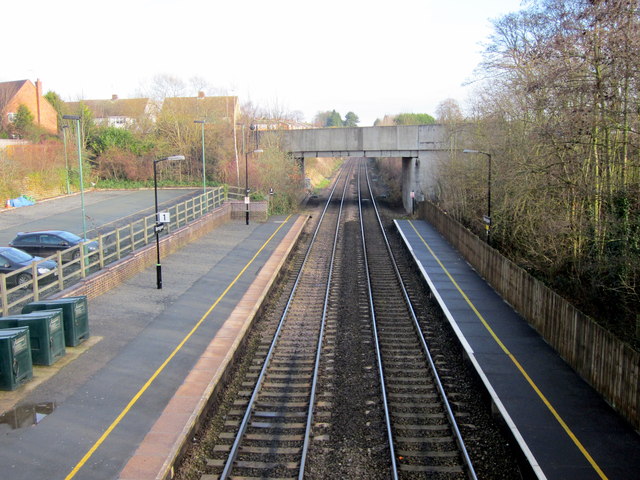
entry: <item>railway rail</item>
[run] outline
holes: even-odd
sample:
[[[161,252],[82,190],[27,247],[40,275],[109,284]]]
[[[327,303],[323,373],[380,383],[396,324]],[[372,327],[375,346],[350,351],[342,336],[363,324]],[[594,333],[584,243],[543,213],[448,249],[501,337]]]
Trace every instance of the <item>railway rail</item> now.
[[[422,478],[477,478],[444,388],[396,263],[376,206],[366,168],[362,166],[358,171],[363,173],[358,176],[358,193],[362,238],[365,254],[365,269],[367,274],[371,316],[375,331],[374,340],[378,361],[378,370],[381,381],[386,424],[390,447],[391,474],[394,479],[415,476]]]
[[[335,185],[319,221],[299,270],[284,310],[278,322],[261,365],[256,365],[255,380],[250,380],[246,386],[252,389],[241,393],[246,400],[239,411],[244,411],[230,446],[224,445],[218,450],[227,453],[226,458],[212,459],[208,465],[222,468],[219,478],[224,479],[233,476],[265,478],[302,478],[313,420],[313,410],[328,299],[343,202],[351,170],[347,169],[341,175]],[[230,421],[229,427],[234,428],[240,416]]]

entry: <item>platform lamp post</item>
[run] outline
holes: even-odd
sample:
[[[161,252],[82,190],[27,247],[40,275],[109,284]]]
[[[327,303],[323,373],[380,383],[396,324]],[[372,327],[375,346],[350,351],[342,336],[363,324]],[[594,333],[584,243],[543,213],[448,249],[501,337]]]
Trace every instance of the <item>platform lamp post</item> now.
[[[207,120],[194,120],[194,123],[203,125],[202,126],[202,164],[203,186],[203,194],[206,195],[206,187],[205,164],[205,137],[204,128],[206,121]],[[206,198],[205,196],[205,200],[206,202]]]
[[[245,197],[244,201],[246,206],[246,225],[249,225],[250,209],[250,191],[248,183],[248,156],[249,154],[248,149],[244,149],[245,151]],[[256,148],[251,153],[261,153],[264,151],[257,148],[257,135],[256,138]],[[251,123],[250,128],[251,131],[255,131],[258,127],[252,124]],[[243,136],[243,148],[244,146],[244,134]]]
[[[63,125],[62,128],[63,133],[64,155],[65,159],[66,177],[66,191],[68,195],[70,194],[70,190],[69,167],[68,162],[67,143],[67,139],[66,132],[69,127],[68,125]]]
[[[63,115],[63,119],[72,120],[76,121],[77,145],[78,155],[79,171],[80,183],[81,205],[82,220],[83,230],[83,238],[85,242],[87,239],[86,218],[85,213],[84,195],[83,172],[81,150],[81,146],[80,123],[81,115]]]
[[[153,160],[154,186],[155,212],[156,222],[154,228],[156,240],[157,260],[156,267],[157,289],[162,289],[162,277],[160,255],[159,233],[163,230],[164,224],[159,221],[158,203],[157,182],[157,163],[164,161],[180,161],[185,159],[185,156],[181,155],[176,155]]]
[[[492,223],[491,214],[491,170],[492,172],[491,163],[492,157],[490,153],[487,153],[482,151],[465,149],[463,152],[465,154],[479,154],[486,155],[488,159],[488,166],[487,189],[487,215],[483,219],[485,224],[486,236],[486,240],[487,244],[491,245],[491,227]]]

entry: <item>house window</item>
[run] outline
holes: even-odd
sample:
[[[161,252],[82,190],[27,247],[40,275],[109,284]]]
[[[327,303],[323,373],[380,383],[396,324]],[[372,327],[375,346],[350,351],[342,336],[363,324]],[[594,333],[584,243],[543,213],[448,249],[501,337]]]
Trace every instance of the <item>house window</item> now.
[[[15,113],[7,113],[8,121],[12,123],[15,122],[17,118],[17,114]]]

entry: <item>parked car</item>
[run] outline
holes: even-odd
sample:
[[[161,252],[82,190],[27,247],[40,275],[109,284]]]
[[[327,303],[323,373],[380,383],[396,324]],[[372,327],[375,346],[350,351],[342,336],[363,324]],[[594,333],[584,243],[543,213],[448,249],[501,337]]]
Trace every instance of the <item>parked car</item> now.
[[[21,232],[8,244],[12,247],[17,248],[36,256],[47,257],[55,254],[59,251],[66,250],[77,245],[84,240],[77,235],[70,232],[58,230],[47,230],[49,231]],[[67,262],[79,258],[80,254],[80,249],[76,249],[63,255],[63,261]],[[97,241],[85,242],[85,252],[90,254],[98,249]]]
[[[11,288],[20,285],[28,283],[32,278],[32,270],[30,269],[11,276],[12,272],[28,266],[34,262],[38,262],[37,269],[38,275],[45,275],[51,272],[56,272],[57,266],[57,262],[50,260],[44,260],[40,257],[34,256],[28,253],[13,247],[0,247],[0,273],[6,274],[7,287]],[[55,273],[38,280],[39,282],[48,283],[56,279],[57,274]]]

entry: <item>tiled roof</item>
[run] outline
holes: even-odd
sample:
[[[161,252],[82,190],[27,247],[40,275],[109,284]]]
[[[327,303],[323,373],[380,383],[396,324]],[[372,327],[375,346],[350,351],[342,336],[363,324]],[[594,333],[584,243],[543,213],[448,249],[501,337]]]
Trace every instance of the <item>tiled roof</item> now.
[[[68,112],[78,112],[81,103],[86,105],[96,118],[120,117],[135,118],[142,116],[149,102],[149,98],[136,98],[132,99],[84,100],[77,102],[66,102],[66,108]]]
[[[12,98],[24,85],[29,80],[18,80],[20,81],[0,82],[0,103],[6,102]]]
[[[165,98],[162,107],[162,112],[188,113],[205,117],[210,115],[219,119],[226,118],[233,118],[238,100],[236,96],[216,96],[214,97],[175,97]]]

